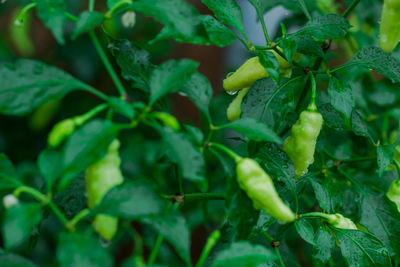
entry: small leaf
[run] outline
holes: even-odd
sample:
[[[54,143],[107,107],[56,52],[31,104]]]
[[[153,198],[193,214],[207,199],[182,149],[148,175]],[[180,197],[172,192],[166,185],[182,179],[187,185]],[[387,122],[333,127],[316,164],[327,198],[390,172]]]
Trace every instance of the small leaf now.
[[[384,171],[392,162],[394,158],[394,147],[391,145],[381,145],[377,147],[377,161],[379,169],[379,177],[381,177]]]
[[[227,128],[232,129],[254,141],[266,141],[281,144],[283,143],[281,138],[279,136],[263,123],[251,118],[242,118],[230,123],[222,126],[219,128],[223,129]]]
[[[314,241],[315,237],[314,236],[314,230],[311,224],[305,219],[295,220],[295,227],[298,233],[301,237],[304,240],[310,244],[315,246],[316,245]]]
[[[11,249],[16,247],[24,241],[28,239],[34,229],[35,229],[42,219],[41,205],[36,203],[31,204],[19,203],[21,204],[14,205],[10,207],[6,210],[4,221],[2,228],[5,245],[6,248]]]
[[[210,83],[207,78],[203,75],[197,72],[195,72],[186,83],[182,87],[181,91],[186,94],[206,117],[210,118],[209,109],[210,102],[213,95],[213,90]]]
[[[321,226],[320,226],[317,231],[315,235],[315,244],[313,248],[313,254],[312,256],[314,261],[316,261],[322,266],[327,263],[327,262],[331,257],[333,251],[335,247],[335,241],[332,235],[325,227]]]
[[[332,76],[331,77],[329,83],[328,91],[330,99],[330,102],[335,109],[339,112],[346,116],[347,119],[350,119],[353,108],[355,104],[355,103],[351,87],[349,85],[345,85],[338,79]]]
[[[102,158],[106,153],[109,145],[114,138],[116,138],[119,128],[108,121],[104,121],[99,119],[95,119],[84,125],[72,134],[65,145],[62,153],[63,155],[62,160],[63,172],[64,176],[60,186],[63,187],[67,185],[71,179],[75,179],[77,174],[83,171],[91,164]]]
[[[229,247],[219,252],[216,256],[211,266],[212,267],[221,267],[244,266],[258,266],[262,264],[269,263],[276,260],[276,256],[272,251],[268,249],[263,246],[258,245],[254,245],[248,242],[238,242],[234,243],[230,243]]]
[[[340,245],[341,252],[347,263],[349,267],[362,266],[391,266],[391,260],[387,248],[383,245],[381,241],[374,236],[368,233],[358,230],[351,230],[339,229],[335,228],[334,231],[338,241]]]
[[[162,200],[149,185],[139,182],[126,182],[122,185],[114,187],[105,195],[100,204],[94,207],[92,211],[92,215],[100,213],[108,214],[113,216],[131,220],[149,216],[161,214],[165,208],[164,202]]]
[[[38,159],[38,165],[40,172],[43,176],[47,184],[48,189],[51,189],[52,186],[56,180],[60,177],[62,170],[62,155],[60,151],[53,149],[49,148],[47,149],[42,151],[39,156]]]
[[[92,30],[96,27],[100,26],[102,24],[104,17],[104,15],[100,13],[92,11],[84,11],[80,16],[78,21],[77,22],[76,27],[72,36],[73,40],[77,38],[80,34],[87,31]]]
[[[64,0],[37,0],[37,9],[38,15],[42,21],[43,21],[47,28],[49,28],[52,32],[59,44],[63,45],[65,42],[63,34],[64,26],[66,18],[65,15],[66,9]]]
[[[354,110],[352,113],[352,130],[356,135],[366,137],[371,139],[372,138],[370,134],[369,133],[368,128],[365,122],[362,118],[357,110]]]
[[[190,233],[189,228],[185,219],[178,211],[173,211],[175,212],[171,212],[167,215],[156,217],[151,217],[142,219],[143,223],[149,224],[175,248],[180,256],[188,263],[190,262]]]
[[[201,0],[203,4],[204,4],[211,10],[212,10],[216,17],[223,23],[229,25],[238,30],[245,36],[245,32],[244,27],[242,21],[242,14],[240,6],[236,2],[235,0]]]
[[[130,119],[133,119],[134,117],[134,111],[133,106],[122,99],[118,97],[110,97],[109,100],[110,107],[114,109],[117,112],[125,116]]]
[[[64,233],[60,236],[57,249],[57,260],[61,267],[82,266],[100,266],[109,267],[113,266],[113,260],[110,254],[101,244],[98,239],[88,235],[89,234],[80,234],[75,232],[73,233]]]
[[[183,59],[178,61],[170,60],[165,62],[153,70],[151,75],[150,82],[150,91],[151,89],[150,103],[151,105],[155,103],[158,99],[170,93],[175,92],[181,90],[183,86],[197,70],[199,63],[188,59]]]
[[[116,54],[116,60],[122,71],[122,77],[126,80],[133,82],[133,86],[138,88],[146,92],[150,90],[149,84],[150,76],[151,71],[154,67],[150,60],[150,55],[146,50],[142,49],[135,44],[127,40],[123,40],[119,41],[115,41],[112,45],[113,52]]]
[[[295,41],[288,39],[284,39],[280,42],[280,46],[283,50],[283,54],[284,54],[286,59],[288,59],[288,63],[292,63],[293,60],[292,60],[295,53],[297,49],[297,45]]]
[[[164,127],[161,133],[163,140],[167,146],[167,152],[171,161],[178,164],[182,177],[188,180],[195,182],[205,182],[204,177],[204,165],[205,165],[203,156],[199,149],[195,146],[185,134],[173,131]]]
[[[0,153],[0,190],[11,189],[17,188],[18,187],[22,185],[21,181],[18,178],[13,165],[12,163],[5,154]]]
[[[259,61],[266,70],[269,75],[279,84],[280,72],[280,65],[278,60],[272,52],[268,51],[260,51],[258,54]]]

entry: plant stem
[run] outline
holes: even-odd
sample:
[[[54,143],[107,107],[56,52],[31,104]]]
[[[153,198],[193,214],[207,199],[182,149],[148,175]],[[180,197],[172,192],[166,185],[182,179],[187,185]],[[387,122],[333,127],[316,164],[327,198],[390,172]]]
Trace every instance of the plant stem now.
[[[89,11],[93,11],[94,9],[95,4],[95,0],[89,0]]]
[[[308,212],[310,213],[299,214],[300,218],[304,218],[308,217],[313,218],[320,218],[329,219],[329,216],[327,214],[319,212]]]
[[[279,251],[279,248],[277,247],[275,247],[274,250],[278,258],[278,260],[280,264],[281,267],[285,267],[285,265]]]
[[[79,19],[77,17],[70,13],[66,12],[65,13],[66,17],[72,21],[77,22]]]
[[[260,6],[256,4],[254,6],[256,10],[257,14],[262,26],[265,38],[268,46],[271,46],[271,41],[269,37],[267,29],[265,23],[263,15],[259,7]]]
[[[220,237],[220,233],[217,229],[216,231],[212,232],[207,241],[204,247],[200,257],[196,265],[196,267],[202,267],[208,256],[213,247],[216,245]]]
[[[350,6],[348,6],[348,7],[344,12],[342,15],[343,17],[347,17],[354,9],[358,4],[359,4],[360,0],[354,0]]]
[[[195,200],[225,200],[225,194],[221,193],[191,193],[183,195],[185,196],[185,201],[186,199]]]
[[[68,222],[68,221],[55,204],[46,196],[40,192],[33,188],[25,186],[21,186],[14,190],[13,195],[17,198],[19,197],[21,193],[26,193],[30,195],[40,202],[44,205],[48,205],[49,207],[57,217],[62,223],[65,227]]]
[[[230,149],[220,144],[210,142],[209,144],[208,142],[209,147],[213,148],[217,148],[219,150],[224,152],[229,156],[237,163],[243,158],[241,157],[234,152]]]
[[[347,63],[345,64],[330,70],[330,71],[328,72],[333,73],[342,69],[353,66],[358,64],[357,62],[353,62],[351,63]]]
[[[309,72],[311,82],[312,92],[311,99],[309,104],[307,110],[312,111],[317,111],[316,100],[316,82],[315,77],[312,71]]]
[[[77,87],[81,88],[95,95],[101,99],[108,102],[109,101],[109,97],[103,93],[88,85],[82,82],[79,82],[77,85]]]
[[[84,209],[81,211],[76,215],[66,224],[66,228],[70,230],[74,230],[77,223],[85,217],[90,213],[90,210],[88,209]]]
[[[175,173],[177,178],[179,191],[177,191],[181,194],[183,194],[184,191],[183,188],[182,178],[179,167],[178,165],[175,165]]]
[[[158,253],[160,247],[162,243],[164,238],[160,235],[158,235],[152,250],[148,259],[148,261],[147,265],[152,265],[154,263]]]
[[[98,39],[93,30],[89,30],[89,35],[104,65],[112,79],[119,92],[119,93],[125,100],[126,93],[125,89],[122,84],[120,80],[114,70]]]
[[[312,18],[310,14],[304,1],[305,0],[298,0],[298,2],[300,5],[302,9],[308,20],[311,20]]]
[[[22,24],[25,18],[27,12],[31,9],[35,7],[36,7],[37,3],[36,2],[32,2],[34,3],[31,3],[22,8],[22,9],[20,13],[16,19],[15,21],[19,24],[20,23]]]

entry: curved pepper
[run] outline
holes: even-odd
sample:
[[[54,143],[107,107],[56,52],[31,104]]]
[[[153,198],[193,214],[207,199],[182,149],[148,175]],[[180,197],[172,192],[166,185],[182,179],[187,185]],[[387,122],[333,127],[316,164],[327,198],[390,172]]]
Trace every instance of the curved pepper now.
[[[293,125],[291,134],[284,142],[283,150],[286,152],[293,163],[295,171],[295,174],[297,178],[307,173],[308,172],[308,168],[314,161],[314,155],[316,143],[318,137],[323,123],[323,119],[321,114],[315,111],[306,110],[301,113],[298,121]]]
[[[109,146],[106,156],[97,162],[87,168],[85,177],[87,193],[88,193],[88,205],[90,209],[100,203],[105,194],[113,187],[123,182],[123,177],[120,168],[121,160],[118,151],[120,143],[116,138]],[[118,219],[109,215],[100,214],[95,217],[93,224],[94,229],[105,239],[110,240],[114,236],[118,228]]]
[[[334,214],[330,214],[326,215],[325,219],[327,219],[328,223],[337,228],[344,229],[354,229],[356,230],[357,228],[353,221],[351,219],[347,218],[342,215],[338,213]]]
[[[399,41],[400,37],[400,0],[384,0],[384,3],[382,11],[380,29],[380,46],[386,53],[391,53],[397,45]]]
[[[229,121],[233,121],[239,119],[241,115],[241,105],[244,98],[250,88],[249,86],[248,88],[241,89],[238,94],[230,104],[228,107],[227,112],[227,116]]]
[[[227,91],[235,92],[240,90],[243,88],[251,87],[254,83],[256,81],[262,78],[270,77],[266,70],[260,62],[257,56],[249,59],[242,65],[232,74],[227,76],[227,77],[223,82],[223,88]],[[292,65],[274,51],[272,50],[268,50],[273,53],[278,60],[281,68],[280,70],[284,77],[290,77]]]
[[[272,216],[282,222],[291,222],[295,220],[295,215],[292,211],[281,199],[276,190],[273,182],[269,175],[267,174],[255,160],[248,158],[243,158],[238,161],[236,169],[237,173],[237,180],[240,188],[246,192],[248,196],[252,201],[255,208],[264,210]]]

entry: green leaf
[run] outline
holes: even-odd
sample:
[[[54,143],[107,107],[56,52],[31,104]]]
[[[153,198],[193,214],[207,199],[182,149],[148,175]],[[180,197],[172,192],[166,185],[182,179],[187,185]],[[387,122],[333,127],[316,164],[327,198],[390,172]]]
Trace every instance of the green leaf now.
[[[0,113],[10,115],[24,115],[48,101],[61,98],[74,89],[80,89],[82,83],[63,71],[38,61],[26,59],[21,59],[12,64],[3,64],[0,68],[0,80],[8,82],[0,83]]]
[[[37,9],[38,15],[48,29],[50,29],[56,39],[58,43],[63,45],[65,42],[63,34],[64,26],[66,18],[65,15],[66,9],[64,0],[37,0]]]
[[[89,234],[80,234],[75,232],[73,233],[62,233],[60,237],[58,242],[57,253],[57,260],[61,267],[68,267],[75,266],[73,267],[84,266],[102,266],[109,267],[113,266],[113,260],[110,254],[101,244],[98,239],[88,235]]]
[[[240,7],[235,0],[200,0],[211,10],[212,10],[216,17],[223,23],[229,25],[238,30],[245,36],[246,35],[242,21],[242,12]]]
[[[390,79],[392,82],[396,83],[400,82],[400,64],[398,60],[392,56],[384,52],[381,48],[375,47],[366,47],[368,48],[363,48],[356,53],[353,57],[346,65],[351,66],[356,65],[365,67],[369,69],[373,69]]]
[[[370,193],[366,193],[362,195],[360,210],[360,223],[371,233],[377,237],[390,249],[391,255],[395,255],[400,249],[400,214],[398,211],[396,206],[384,196]]]
[[[165,204],[161,198],[154,191],[149,185],[141,182],[125,182],[124,184],[112,188],[104,197],[101,202],[92,210],[92,214],[103,213],[129,220],[131,220],[149,216],[161,214],[165,209]]]
[[[394,147],[391,145],[381,145],[377,147],[377,161],[379,169],[379,177],[381,177],[384,171],[392,162],[394,158]]]
[[[304,35],[298,34],[300,35],[295,35],[290,37],[290,40],[294,41],[296,44],[297,48],[297,52],[307,55],[312,55],[323,58],[324,57],[324,53],[322,48],[320,44],[312,37],[308,35]]]
[[[41,204],[36,203],[32,204],[19,203],[10,207],[6,210],[5,215],[4,222],[2,226],[5,247],[9,249],[15,248],[28,238],[40,222],[42,218]]]
[[[328,91],[331,105],[339,112],[343,114],[347,119],[350,119],[355,103],[351,87],[342,83],[343,82],[333,76],[330,77]]]
[[[315,244],[313,248],[313,253],[312,255],[313,259],[317,266],[324,266],[331,257],[333,251],[335,247],[335,241],[333,237],[329,231],[323,226],[320,226],[317,231],[315,235],[315,241],[314,239]]]
[[[268,51],[259,51],[258,53],[258,57],[261,64],[266,70],[269,75],[279,84],[280,72],[280,65],[278,60],[272,52]]]
[[[207,118],[210,118],[209,109],[210,102],[212,98],[213,94],[213,90],[210,83],[207,78],[203,75],[197,72],[195,72],[190,78],[183,86],[181,90],[192,101]]]
[[[297,49],[297,44],[295,41],[288,39],[284,39],[280,42],[280,46],[283,50],[283,54],[284,54],[286,59],[288,59],[288,63],[292,63],[293,60],[292,60],[295,53]]]
[[[205,183],[204,174],[205,174],[204,165],[205,165],[203,156],[199,149],[195,146],[185,134],[179,132],[175,132],[167,128],[163,128],[161,134],[165,143],[167,147],[167,153],[171,161],[178,164],[180,173],[181,173],[182,177],[190,181],[197,182]]]
[[[287,154],[283,151],[281,147],[276,144],[270,143],[266,143],[258,152],[256,155],[257,158],[261,159],[261,163],[266,169],[269,174],[279,180],[284,182],[289,190],[294,194],[296,194],[296,189],[295,174],[293,164]]]
[[[124,100],[118,97],[110,97],[109,100],[110,107],[120,114],[125,116],[130,119],[133,119],[134,117],[134,110],[132,105],[128,103]]]
[[[177,251],[180,256],[188,263],[190,262],[190,233],[188,225],[184,217],[180,213],[179,211],[174,211],[166,215],[158,217],[151,217],[142,219],[143,222],[150,225],[174,247]]]
[[[362,266],[391,266],[391,260],[389,256],[389,252],[382,242],[372,235],[359,230],[351,230],[339,229],[335,228],[334,231],[338,241],[340,245],[341,252],[347,263],[349,267]]]
[[[0,259],[1,265],[3,267],[37,267],[37,265],[36,265],[29,260],[24,258],[21,256],[14,254],[2,254],[4,255],[0,255]]]
[[[227,128],[232,129],[237,132],[252,140],[257,141],[263,141],[272,142],[276,143],[281,144],[283,143],[282,139],[272,130],[263,123],[251,118],[242,118],[232,122],[224,125],[219,128],[221,129],[225,129]]]
[[[150,105],[154,104],[158,99],[170,93],[175,92],[181,90],[183,86],[197,70],[199,63],[188,59],[177,60],[179,61],[171,60],[165,62],[154,69],[151,74],[150,85],[151,94],[150,99]]]
[[[288,38],[292,38],[299,35],[306,36],[311,36],[318,39],[326,39],[324,38],[333,39],[340,39],[344,37],[349,29],[350,25],[345,18],[339,15],[335,14],[326,14],[328,15],[319,16],[314,18],[306,24],[304,28],[292,34],[288,35]]]
[[[64,176],[60,187],[62,187],[68,184],[71,179],[75,178],[77,174],[83,171],[91,164],[99,160],[106,154],[109,145],[114,138],[116,138],[119,128],[109,121],[104,121],[99,119],[95,119],[84,125],[73,133],[68,140],[63,150],[63,156],[62,163]]]
[[[133,3],[133,7],[135,11],[141,12],[146,15],[154,17],[154,19],[165,25],[165,26],[153,42],[163,39],[172,38],[179,42],[203,45],[216,45],[222,47],[230,44],[236,39],[234,33],[229,29],[209,15],[200,15],[194,7],[184,0],[141,0]]]
[[[146,92],[150,91],[149,83],[151,70],[155,67],[153,65],[150,61],[150,55],[146,50],[142,49],[133,43],[128,40],[123,40],[119,41],[115,41],[112,45],[112,49],[116,55],[116,60],[122,71],[122,76],[124,79],[132,82],[134,87],[136,87]]]
[[[366,137],[371,139],[371,135],[369,133],[368,128],[366,123],[357,110],[354,110],[352,113],[352,118],[351,116],[352,122],[352,130],[356,135]]]
[[[40,153],[40,154],[38,158],[38,164],[39,170],[41,174],[44,178],[46,182],[47,186],[48,189],[52,189],[51,188],[54,183],[60,176],[62,172],[62,154],[60,151],[53,149],[49,148],[44,150]]]
[[[334,108],[331,104],[328,103],[323,105],[319,106],[319,111],[322,115],[324,120],[324,124],[328,126],[330,128],[338,130],[351,130],[351,129],[348,125],[345,120]]]
[[[276,260],[275,254],[270,250],[260,245],[254,245],[248,242],[237,242],[229,245],[229,247],[219,252],[216,256],[211,266],[212,267],[221,267],[244,266],[258,266],[262,264],[269,263]]]
[[[329,213],[330,213],[334,210],[331,207],[331,203],[330,194],[326,184],[324,184],[322,185],[315,180],[314,179],[310,179],[311,184],[315,193],[316,198],[320,207],[325,211]]]
[[[22,185],[15,171],[14,167],[12,163],[5,154],[0,153],[0,190],[11,189],[17,188],[17,187]]]
[[[315,237],[314,230],[311,224],[305,219],[295,220],[295,226],[296,230],[303,240],[304,240],[310,244],[315,246],[316,244],[314,241]]]
[[[78,21],[77,22],[76,27],[72,36],[73,40],[77,38],[82,33],[87,31],[92,30],[96,27],[100,26],[102,24],[104,17],[104,15],[100,13],[93,11],[84,11],[80,16]]]

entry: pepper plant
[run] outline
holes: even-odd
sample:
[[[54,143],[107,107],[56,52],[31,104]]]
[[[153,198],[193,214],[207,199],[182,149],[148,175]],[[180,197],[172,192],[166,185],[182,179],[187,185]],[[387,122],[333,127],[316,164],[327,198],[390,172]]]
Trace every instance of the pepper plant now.
[[[359,266],[399,266],[400,262],[400,55],[398,45],[400,6],[399,0],[279,0],[242,0],[252,5],[265,37],[265,44],[254,45],[246,33],[241,6],[234,0],[200,0],[212,15],[203,15],[187,0],[141,0],[71,1],[58,0],[10,1],[0,4],[0,10],[11,17],[8,34],[22,58],[0,56],[0,112],[2,117],[0,139],[0,191],[3,203],[0,209],[1,229],[0,266]],[[168,59],[161,44],[161,53],[153,47],[166,41],[195,45],[227,47],[236,41],[248,51],[248,60],[218,83],[221,93],[213,97],[213,89],[208,79],[198,72],[199,63],[189,58]],[[31,58],[35,47],[30,38],[29,27],[36,17],[42,21],[41,32],[50,31],[64,55],[73,56],[75,42],[88,54],[95,53],[97,60],[84,67],[79,63],[73,75],[64,70],[68,64],[53,65],[48,57]],[[192,101],[201,114],[201,123],[184,123],[172,115],[171,95],[182,94]],[[271,35],[263,16],[279,4],[288,11],[276,36]],[[103,92],[85,80],[85,71],[92,66],[104,69],[111,89]],[[134,38],[125,39],[116,33],[115,20],[122,21],[123,27],[139,31]],[[29,136],[22,130],[26,123],[46,133]],[[137,25],[152,24],[151,30],[136,29]],[[27,151],[25,138],[34,149]],[[161,25],[161,30],[155,33],[153,25]],[[90,95],[90,107],[83,101]],[[6,145],[18,138],[11,148]]]

